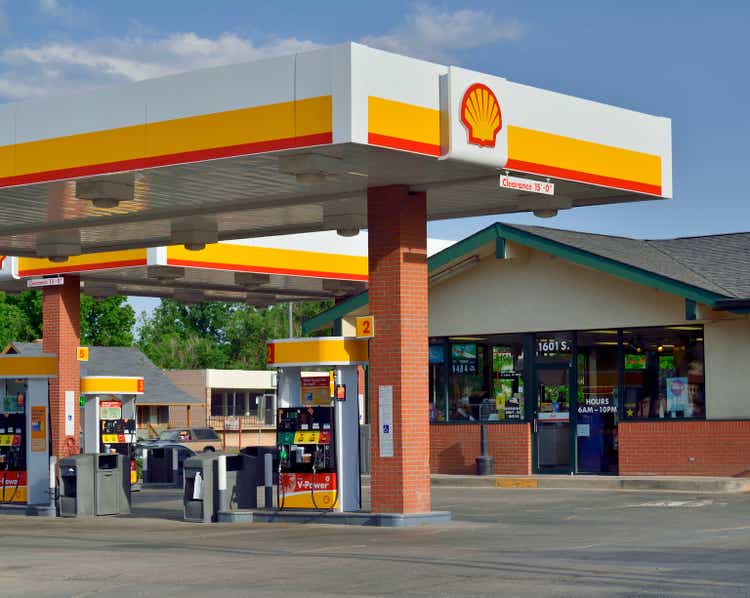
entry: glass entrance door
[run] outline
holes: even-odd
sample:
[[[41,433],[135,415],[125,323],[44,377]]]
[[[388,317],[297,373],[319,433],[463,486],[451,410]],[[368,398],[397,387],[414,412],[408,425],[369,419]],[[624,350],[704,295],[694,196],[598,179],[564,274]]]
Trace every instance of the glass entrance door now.
[[[536,409],[534,422],[536,450],[536,463],[538,472],[543,473],[561,472],[568,473],[571,469],[571,429],[570,406],[570,369],[568,367],[536,369]]]

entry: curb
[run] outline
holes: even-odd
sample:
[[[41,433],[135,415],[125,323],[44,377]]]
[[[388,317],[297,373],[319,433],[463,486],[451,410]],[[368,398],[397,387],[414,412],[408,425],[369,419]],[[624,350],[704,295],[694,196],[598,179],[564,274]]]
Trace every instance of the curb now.
[[[750,478],[689,477],[625,476],[496,476],[432,474],[431,479],[432,487],[518,489],[537,489],[609,491],[650,491],[707,493],[726,494],[750,492]],[[369,486],[369,476],[362,476],[362,485]]]

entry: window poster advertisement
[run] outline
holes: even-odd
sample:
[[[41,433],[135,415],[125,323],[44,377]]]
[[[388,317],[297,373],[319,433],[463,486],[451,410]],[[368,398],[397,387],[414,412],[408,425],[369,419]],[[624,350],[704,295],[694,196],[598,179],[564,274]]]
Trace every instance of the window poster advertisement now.
[[[646,369],[646,355],[642,354],[625,354],[625,362],[624,364],[625,370],[641,370]]]
[[[493,350],[493,370],[495,373],[506,374],[515,372],[513,355],[511,351],[495,347]]]
[[[495,408],[497,416],[490,419],[509,420],[521,420],[523,416],[523,397],[521,376],[516,370],[516,365],[511,347],[497,346],[492,348]]]
[[[671,370],[675,368],[674,356],[670,355],[659,355],[659,370]]]
[[[453,344],[451,347],[452,372],[455,374],[477,374],[477,344]]]
[[[444,362],[444,346],[441,344],[434,344],[429,346],[429,364],[439,364]]]
[[[521,420],[523,407],[521,393],[513,391],[514,380],[508,379],[497,379],[495,382],[495,400],[498,420]]]
[[[673,377],[666,379],[667,403],[667,410],[670,412],[678,412],[687,413],[688,409],[688,377]]]

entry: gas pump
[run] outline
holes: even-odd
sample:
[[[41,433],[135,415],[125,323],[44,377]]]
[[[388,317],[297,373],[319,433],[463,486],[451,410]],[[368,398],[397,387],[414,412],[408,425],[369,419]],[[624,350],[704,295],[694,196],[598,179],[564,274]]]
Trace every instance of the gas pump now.
[[[56,376],[58,359],[53,355],[22,356],[17,354],[8,353],[0,356],[0,508],[13,509],[24,504],[27,512],[37,514],[55,514],[49,493],[50,481],[48,406],[48,380]]]
[[[336,507],[338,497],[336,453],[334,426],[334,408],[318,405],[294,408],[279,408],[277,422],[277,443],[279,451],[279,467],[278,504],[280,508],[312,508],[318,510],[330,510]]]
[[[27,389],[26,380],[21,379],[3,380],[2,410],[0,414],[0,503],[5,504],[26,501],[27,470],[26,463],[26,401]]]
[[[136,397],[144,392],[143,378],[131,377],[86,376],[81,378],[81,393],[83,401],[83,453],[122,454],[130,464],[130,480],[132,485],[137,482],[137,469],[135,459],[135,448],[137,440]]]
[[[279,452],[279,476],[277,503],[279,509],[335,510],[351,512],[361,510],[361,494],[359,460],[359,415],[357,366],[367,362],[367,342],[359,339],[339,337],[324,337],[309,339],[289,339],[269,341],[267,349],[267,364],[278,369],[277,390],[279,405],[277,413],[277,444]],[[303,368],[319,370],[315,372],[303,371]]]

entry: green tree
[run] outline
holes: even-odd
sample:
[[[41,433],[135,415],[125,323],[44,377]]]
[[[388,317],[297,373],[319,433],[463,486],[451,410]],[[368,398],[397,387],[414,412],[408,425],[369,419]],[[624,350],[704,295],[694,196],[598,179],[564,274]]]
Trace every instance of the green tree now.
[[[32,341],[38,338],[34,327],[28,314],[19,306],[8,300],[10,298],[4,293],[0,293],[0,349],[5,348],[9,343],[17,341]]]
[[[133,329],[136,322],[135,312],[124,296],[114,296],[101,299],[95,299],[86,295],[81,295],[80,313],[81,333],[81,344],[92,346],[131,346],[134,341]]]
[[[165,298],[151,315],[142,317],[138,344],[142,351],[159,367],[179,369],[225,368],[230,369],[265,369],[265,346],[268,339],[288,337],[288,304],[281,304],[267,308],[255,308],[242,304],[220,303],[201,303],[186,305]],[[330,306],[330,302],[294,303],[294,336],[301,336],[301,321]]]
[[[131,346],[134,340],[133,331],[135,323],[135,313],[124,297],[117,296],[99,300],[81,294],[80,318],[81,330],[81,341],[83,345],[115,346]],[[0,292],[0,343],[3,347],[13,341],[31,341],[42,338],[42,292],[28,290],[15,295],[9,295]]]

